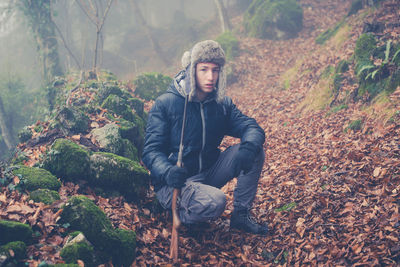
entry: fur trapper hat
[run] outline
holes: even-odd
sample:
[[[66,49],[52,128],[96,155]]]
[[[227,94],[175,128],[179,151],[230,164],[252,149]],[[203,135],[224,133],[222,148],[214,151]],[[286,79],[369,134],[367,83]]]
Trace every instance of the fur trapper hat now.
[[[211,40],[206,40],[198,43],[194,45],[191,51],[187,51],[183,54],[182,61],[182,66],[186,71],[188,79],[186,86],[190,86],[189,100],[192,101],[195,95],[196,85],[195,72],[197,63],[213,63],[219,65],[220,69],[218,82],[216,89],[216,98],[217,102],[221,102],[225,94],[226,80],[226,76],[224,68],[225,62],[225,53],[220,44],[215,41]]]

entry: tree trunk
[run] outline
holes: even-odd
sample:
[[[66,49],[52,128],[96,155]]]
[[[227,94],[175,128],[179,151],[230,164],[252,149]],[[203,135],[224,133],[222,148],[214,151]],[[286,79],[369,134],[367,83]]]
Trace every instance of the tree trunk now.
[[[150,42],[153,49],[157,55],[162,61],[165,65],[166,66],[170,65],[170,63],[166,56],[164,54],[156,39],[155,39],[151,33],[151,29],[150,28],[147,24],[144,18],[136,1],[137,0],[132,0],[131,2],[132,4],[134,13],[139,22],[143,27],[146,35]]]
[[[49,0],[36,1],[28,0],[20,0],[21,6],[20,4],[21,9],[26,17],[32,30],[37,46],[37,50],[42,63],[42,73],[44,82],[49,84],[54,77],[55,76],[63,75],[63,73],[58,52],[58,44],[55,32],[55,25],[52,19],[51,12],[51,1]]]
[[[230,31],[231,25],[230,27],[230,23],[228,19],[226,10],[221,0],[214,0],[218,12],[218,16],[220,20],[221,30],[223,34],[226,31]]]
[[[2,136],[8,149],[11,150],[14,144],[14,139],[9,127],[7,127],[7,122],[6,117],[7,119],[6,112],[5,114],[3,103],[1,97],[0,98],[0,128]]]

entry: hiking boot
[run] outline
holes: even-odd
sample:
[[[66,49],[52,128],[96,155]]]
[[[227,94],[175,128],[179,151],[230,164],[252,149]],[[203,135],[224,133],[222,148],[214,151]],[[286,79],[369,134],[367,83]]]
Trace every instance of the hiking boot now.
[[[234,211],[231,216],[230,224],[230,228],[234,228],[247,232],[254,234],[259,234],[264,235],[268,233],[268,226],[263,224],[259,224],[253,220],[248,210],[244,210],[242,211],[237,211],[239,212]]]

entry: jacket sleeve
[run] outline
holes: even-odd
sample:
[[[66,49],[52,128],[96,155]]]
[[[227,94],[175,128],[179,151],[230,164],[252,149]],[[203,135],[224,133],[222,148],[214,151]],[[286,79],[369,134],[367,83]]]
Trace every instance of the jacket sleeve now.
[[[161,100],[157,99],[149,113],[146,129],[144,149],[143,148],[142,160],[151,173],[152,179],[156,180],[152,182],[158,183],[164,180],[164,177],[168,170],[173,166],[168,160],[168,143],[170,139],[169,137],[170,133],[166,109]]]
[[[259,149],[261,149],[264,143],[265,139],[265,135],[264,131],[258,124],[255,119],[249,117],[243,114],[235,105],[230,98],[226,97],[224,102],[227,109],[229,123],[228,124],[228,135],[241,139],[241,144],[249,142],[255,146]]]

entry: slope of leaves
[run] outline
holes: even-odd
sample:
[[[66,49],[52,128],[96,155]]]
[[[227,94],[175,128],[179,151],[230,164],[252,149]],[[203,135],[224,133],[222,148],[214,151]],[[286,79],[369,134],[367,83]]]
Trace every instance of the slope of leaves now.
[[[400,263],[399,229],[400,159],[400,118],[397,112],[390,123],[382,123],[377,116],[370,116],[361,103],[349,102],[346,109],[341,109],[330,115],[324,110],[306,112],[298,108],[306,96],[317,84],[326,66],[337,64],[342,59],[348,59],[353,53],[355,41],[362,31],[363,23],[358,16],[351,16],[347,22],[350,26],[343,41],[330,40],[323,46],[316,44],[315,39],[320,33],[337,24],[347,13],[351,1],[333,0],[320,1],[300,0],[304,10],[304,28],[297,39],[276,42],[247,38],[240,40],[241,55],[235,60],[235,69],[240,71],[239,82],[229,88],[228,93],[243,112],[257,120],[266,133],[266,158],[253,210],[257,220],[268,223],[272,233],[264,237],[229,230],[229,219],[232,208],[234,181],[223,188],[228,198],[227,208],[221,218],[207,226],[200,226],[189,229],[182,226],[179,253],[181,266],[273,266],[284,265],[288,266],[319,265],[323,266],[396,265]],[[167,212],[155,213],[151,193],[141,206],[125,202],[123,198],[103,198],[75,184],[64,184],[60,190],[61,200],[50,207],[28,201],[25,195],[3,188],[0,194],[0,217],[29,223],[37,230],[39,245],[29,246],[30,263],[35,266],[42,261],[60,262],[59,249],[65,241],[66,227],[57,224],[59,208],[73,194],[85,194],[95,201],[106,213],[116,227],[135,230],[138,238],[136,257],[136,266],[166,265],[170,263],[168,254],[171,231],[171,218]],[[392,10],[384,5],[376,10],[369,10],[366,19],[380,18],[395,25],[399,9]],[[299,61],[301,62],[289,89],[282,90],[281,75]],[[26,151],[31,159],[28,163],[32,164],[46,148],[43,144]],[[400,102],[400,88],[390,96],[389,108],[398,109]],[[362,120],[362,127],[360,131],[345,130],[353,119]],[[343,91],[354,91],[357,84],[344,82]],[[226,138],[222,144],[223,148],[239,141],[232,138]],[[398,37],[399,27],[394,26],[389,33]]]

